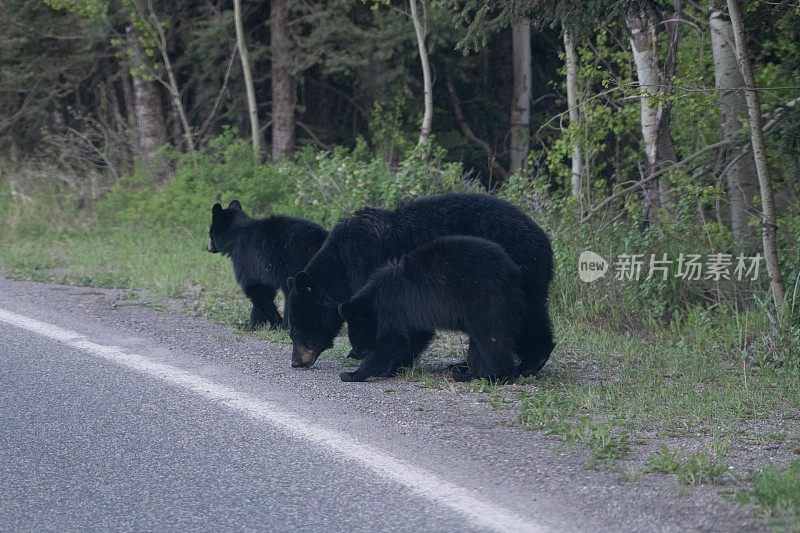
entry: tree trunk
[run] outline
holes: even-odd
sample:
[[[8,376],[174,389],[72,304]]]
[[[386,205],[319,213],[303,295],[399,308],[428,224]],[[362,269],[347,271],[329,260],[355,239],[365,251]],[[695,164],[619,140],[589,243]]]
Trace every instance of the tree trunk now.
[[[186,146],[192,154],[195,150],[194,139],[185,109],[181,98],[181,94],[168,52],[168,42],[161,23],[155,11],[152,0],[147,0],[146,3],[140,0],[133,0],[132,4],[135,8],[149,35],[153,40],[161,56],[167,76],[167,81],[159,80],[169,92],[172,103],[179,117],[183,131]]]
[[[245,38],[242,19],[241,0],[234,0],[234,16],[237,45],[239,52],[244,78],[251,132],[251,136],[254,154],[256,158],[260,158],[261,152],[261,138],[254,87],[250,64],[248,51]]]
[[[123,94],[125,102],[125,111],[127,120],[130,126],[135,129],[136,127],[136,114],[134,93],[130,73],[128,68],[119,79],[122,86]]]
[[[290,52],[288,28],[288,16],[286,0],[271,0],[270,7],[270,42],[272,61],[272,157],[274,161],[290,155],[294,151],[295,141],[295,85],[294,78],[290,69]]]
[[[157,184],[167,181],[170,175],[170,170],[166,161],[157,154],[157,150],[167,143],[166,128],[163,117],[162,107],[157,87],[154,82],[145,80],[141,74],[146,70],[144,52],[138,39],[130,26],[126,30],[128,38],[132,76],[132,93],[140,159],[145,168],[154,178]]]
[[[186,140],[179,111],[175,106],[174,101],[170,97],[170,110],[169,133],[169,137],[174,146],[182,150],[187,149],[186,144]]]
[[[676,154],[673,142],[669,132],[669,107],[658,102],[668,83],[659,66],[657,54],[656,23],[653,16],[645,7],[639,10],[631,10],[625,20],[631,33],[630,40],[637,72],[637,78],[640,90],[640,101],[641,111],[640,120],[646,158],[646,174],[649,176],[665,163],[677,161]],[[645,214],[650,225],[658,225],[661,208],[670,201],[666,185],[659,180],[651,180],[643,189]]]
[[[117,78],[109,76],[106,78],[107,96],[110,105],[109,116],[109,120],[113,126],[115,132],[119,138],[124,138],[127,128],[127,122],[124,116],[126,110],[124,106],[124,102],[120,100],[120,87],[117,83]]]
[[[56,107],[52,112],[52,131],[59,133],[63,133],[67,131],[66,119],[61,102],[57,102]]]
[[[510,154],[510,171],[514,173],[522,169],[529,150],[530,136],[530,111],[532,74],[531,53],[531,30],[529,21],[520,21],[512,24],[513,88],[512,104],[510,116],[511,135]]]
[[[424,112],[418,144],[424,143],[428,138],[430,134],[432,125],[433,111],[432,81],[429,58],[425,40],[426,34],[425,25],[420,19],[417,9],[417,0],[409,0],[410,12],[416,35],[423,76],[424,102]]]
[[[580,116],[578,104],[577,87],[577,56],[573,37],[570,31],[564,28],[563,33],[563,39],[565,50],[566,74],[566,84],[570,126],[575,132],[579,128],[580,122]],[[576,138],[573,142],[571,173],[571,184],[572,196],[580,199],[582,187],[583,161],[580,141]]]
[[[185,141],[189,152],[194,153],[195,149],[194,139],[190,124],[182,101],[179,88],[172,67],[171,61],[168,56],[166,39],[159,27],[161,37],[159,42],[161,43],[158,47],[161,52],[162,58],[168,78],[168,88],[171,97],[172,103],[177,113],[183,129]]]
[[[726,0],[732,25],[739,67],[744,81],[746,100],[750,122],[749,127],[755,163],[759,184],[763,216],[763,227],[762,236],[764,257],[770,281],[774,302],[778,309],[784,304],[784,286],[779,264],[776,236],[777,231],[776,222],[774,194],[768,166],[763,130],[763,122],[757,90],[746,45],[746,41],[740,8],[736,0]]]
[[[482,148],[487,158],[487,163],[491,171],[497,173],[500,179],[494,183],[501,182],[508,178],[509,173],[496,159],[494,150],[487,142],[479,138],[472,130],[462,107],[461,102],[456,91],[452,76],[449,72],[446,79],[447,90],[450,94],[454,112],[462,132],[465,137]],[[490,182],[489,191],[491,188],[493,175],[489,175]]]
[[[735,49],[735,42],[731,22],[724,10],[725,0],[714,0],[710,14],[711,39],[714,62],[715,84],[719,94],[719,103],[721,114],[721,131],[724,139],[731,139],[740,132],[747,113],[746,99],[742,90],[744,81],[738,66]],[[730,209],[730,222],[734,239],[739,243],[748,247],[755,244],[756,236],[753,228],[748,225],[748,218],[754,211],[752,202],[758,188],[758,179],[753,156],[749,151],[738,155],[730,147],[722,148],[721,154],[725,170],[724,176]]]

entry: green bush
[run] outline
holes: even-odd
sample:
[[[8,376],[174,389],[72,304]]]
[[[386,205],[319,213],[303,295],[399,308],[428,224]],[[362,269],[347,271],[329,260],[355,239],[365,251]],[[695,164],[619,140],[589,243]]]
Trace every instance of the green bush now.
[[[292,212],[294,204],[292,200],[294,193],[290,163],[264,164],[254,158],[251,146],[247,141],[236,138],[231,130],[226,130],[222,135],[210,141],[206,150],[197,152],[194,156],[184,154],[174,157],[176,170],[173,178],[162,187],[155,187],[149,177],[138,174],[118,181],[98,204],[98,212],[101,219],[122,224],[149,224],[193,227],[208,224],[211,205],[218,201],[226,203],[237,198],[249,212],[262,215],[273,212]]]
[[[396,168],[371,154],[363,140],[351,152],[341,147],[329,152],[303,152],[292,169],[296,192],[295,203],[308,209],[307,217],[315,219],[328,226],[335,224],[340,218],[366,206],[388,208],[393,208],[402,200],[441,192],[456,191],[479,191],[480,185],[463,179],[460,164],[444,162],[445,152],[429,143],[412,149],[400,162]]]
[[[280,212],[314,220],[330,227],[342,217],[367,206],[392,208],[402,199],[449,191],[477,191],[479,186],[463,179],[460,164],[444,162],[444,151],[430,144],[419,146],[409,151],[395,168],[374,156],[362,140],[353,150],[339,147],[330,152],[307,149],[299,153],[294,159],[273,164],[256,161],[249,142],[236,138],[229,130],[210,142],[207,149],[192,156],[184,154],[175,158],[176,171],[172,180],[160,187],[155,187],[149,178],[139,173],[118,181],[99,203],[98,210],[101,220],[124,224],[157,224],[195,228],[208,222],[210,207],[216,201],[228,202],[237,198],[248,212],[258,215]]]

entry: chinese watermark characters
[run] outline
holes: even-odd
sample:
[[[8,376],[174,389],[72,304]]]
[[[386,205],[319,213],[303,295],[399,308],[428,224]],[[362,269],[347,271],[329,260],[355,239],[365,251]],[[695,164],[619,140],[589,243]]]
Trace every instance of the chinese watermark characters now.
[[[622,281],[635,281],[656,279],[665,280],[672,278],[677,278],[688,281],[708,280],[712,281],[731,280],[741,281],[758,279],[763,258],[760,253],[753,256],[737,255],[722,253],[714,253],[705,255],[680,253],[677,258],[669,258],[667,253],[655,254],[619,254],[614,262],[610,263],[597,253],[588,250],[581,253],[578,263],[579,279],[588,283],[604,277],[610,269],[616,279]]]

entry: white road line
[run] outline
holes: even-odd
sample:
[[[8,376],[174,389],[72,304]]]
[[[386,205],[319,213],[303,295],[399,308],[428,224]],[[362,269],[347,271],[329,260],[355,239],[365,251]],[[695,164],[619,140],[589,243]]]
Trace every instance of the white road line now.
[[[382,477],[400,484],[429,499],[444,505],[472,520],[478,525],[496,531],[519,531],[532,532],[545,531],[545,528],[521,517],[505,508],[483,500],[465,488],[454,484],[370,445],[364,444],[352,437],[321,426],[260,399],[170,365],[153,361],[141,355],[126,352],[119,347],[103,345],[91,341],[84,335],[2,309],[0,309],[0,321],[60,342],[140,373],[154,377],[202,396],[276,427],[293,437],[310,442],[335,452],[337,457],[349,459],[366,467]]]

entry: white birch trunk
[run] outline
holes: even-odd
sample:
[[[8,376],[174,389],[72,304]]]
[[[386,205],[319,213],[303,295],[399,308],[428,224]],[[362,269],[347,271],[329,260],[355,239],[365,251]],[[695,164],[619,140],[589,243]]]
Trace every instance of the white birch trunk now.
[[[780,270],[776,238],[777,233],[774,194],[768,166],[763,130],[763,122],[757,90],[747,49],[741,13],[737,0],[727,0],[736,48],[736,53],[745,88],[745,93],[750,123],[749,127],[754,157],[759,183],[763,217],[762,241],[764,256],[774,301],[777,308],[782,308],[785,295],[783,280]]]
[[[529,150],[530,136],[530,111],[532,74],[531,55],[531,29],[529,21],[520,21],[512,24],[513,86],[512,106],[510,116],[511,135],[510,150],[510,171],[514,173],[522,169]]]
[[[640,90],[640,124],[644,146],[648,176],[658,167],[658,128],[661,117],[660,109],[652,99],[657,96],[660,89],[660,80],[656,46],[656,26],[651,16],[641,11],[630,13],[626,19],[631,34],[630,41],[637,72],[637,78]],[[658,180],[653,180],[643,187],[645,214],[650,224],[658,224],[659,211],[662,206],[659,191]]]
[[[166,127],[163,116],[161,102],[157,87],[154,82],[144,79],[141,74],[146,71],[144,52],[138,39],[133,32],[130,26],[126,29],[131,67],[134,72],[132,76],[132,91],[133,107],[140,160],[147,172],[153,176],[156,183],[163,183],[169,178],[170,174],[167,162],[157,154],[158,149],[167,143]]]
[[[719,105],[721,113],[720,128],[724,139],[731,139],[741,131],[743,120],[747,115],[746,99],[743,91],[744,81],[738,66],[735,49],[735,42],[731,22],[724,10],[725,0],[716,0],[710,12],[711,38],[716,88],[719,94]],[[749,216],[754,213],[753,199],[758,189],[758,179],[752,152],[737,155],[731,148],[724,148],[721,153],[725,170],[724,177],[730,212],[730,221],[733,237],[739,243],[747,246],[754,244],[756,237],[755,233],[748,223]]]
[[[578,106],[577,85],[577,56],[573,37],[570,31],[564,28],[563,33],[563,39],[565,50],[567,99],[569,111],[570,126],[576,130],[580,124],[580,111]],[[572,151],[571,174],[571,184],[572,196],[576,198],[581,198],[583,166],[582,148],[580,142],[576,139],[573,143]]]
[[[234,16],[237,45],[239,52],[244,79],[247,102],[251,131],[251,136],[254,154],[256,158],[260,158],[261,152],[261,138],[255,93],[248,51],[245,38],[242,19],[241,0],[234,0]]]
[[[424,112],[419,139],[419,144],[425,143],[430,134],[432,126],[433,112],[432,75],[431,74],[429,57],[425,40],[426,35],[425,24],[420,18],[417,8],[417,0],[409,0],[410,13],[414,27],[417,41],[423,75],[424,105]]]

